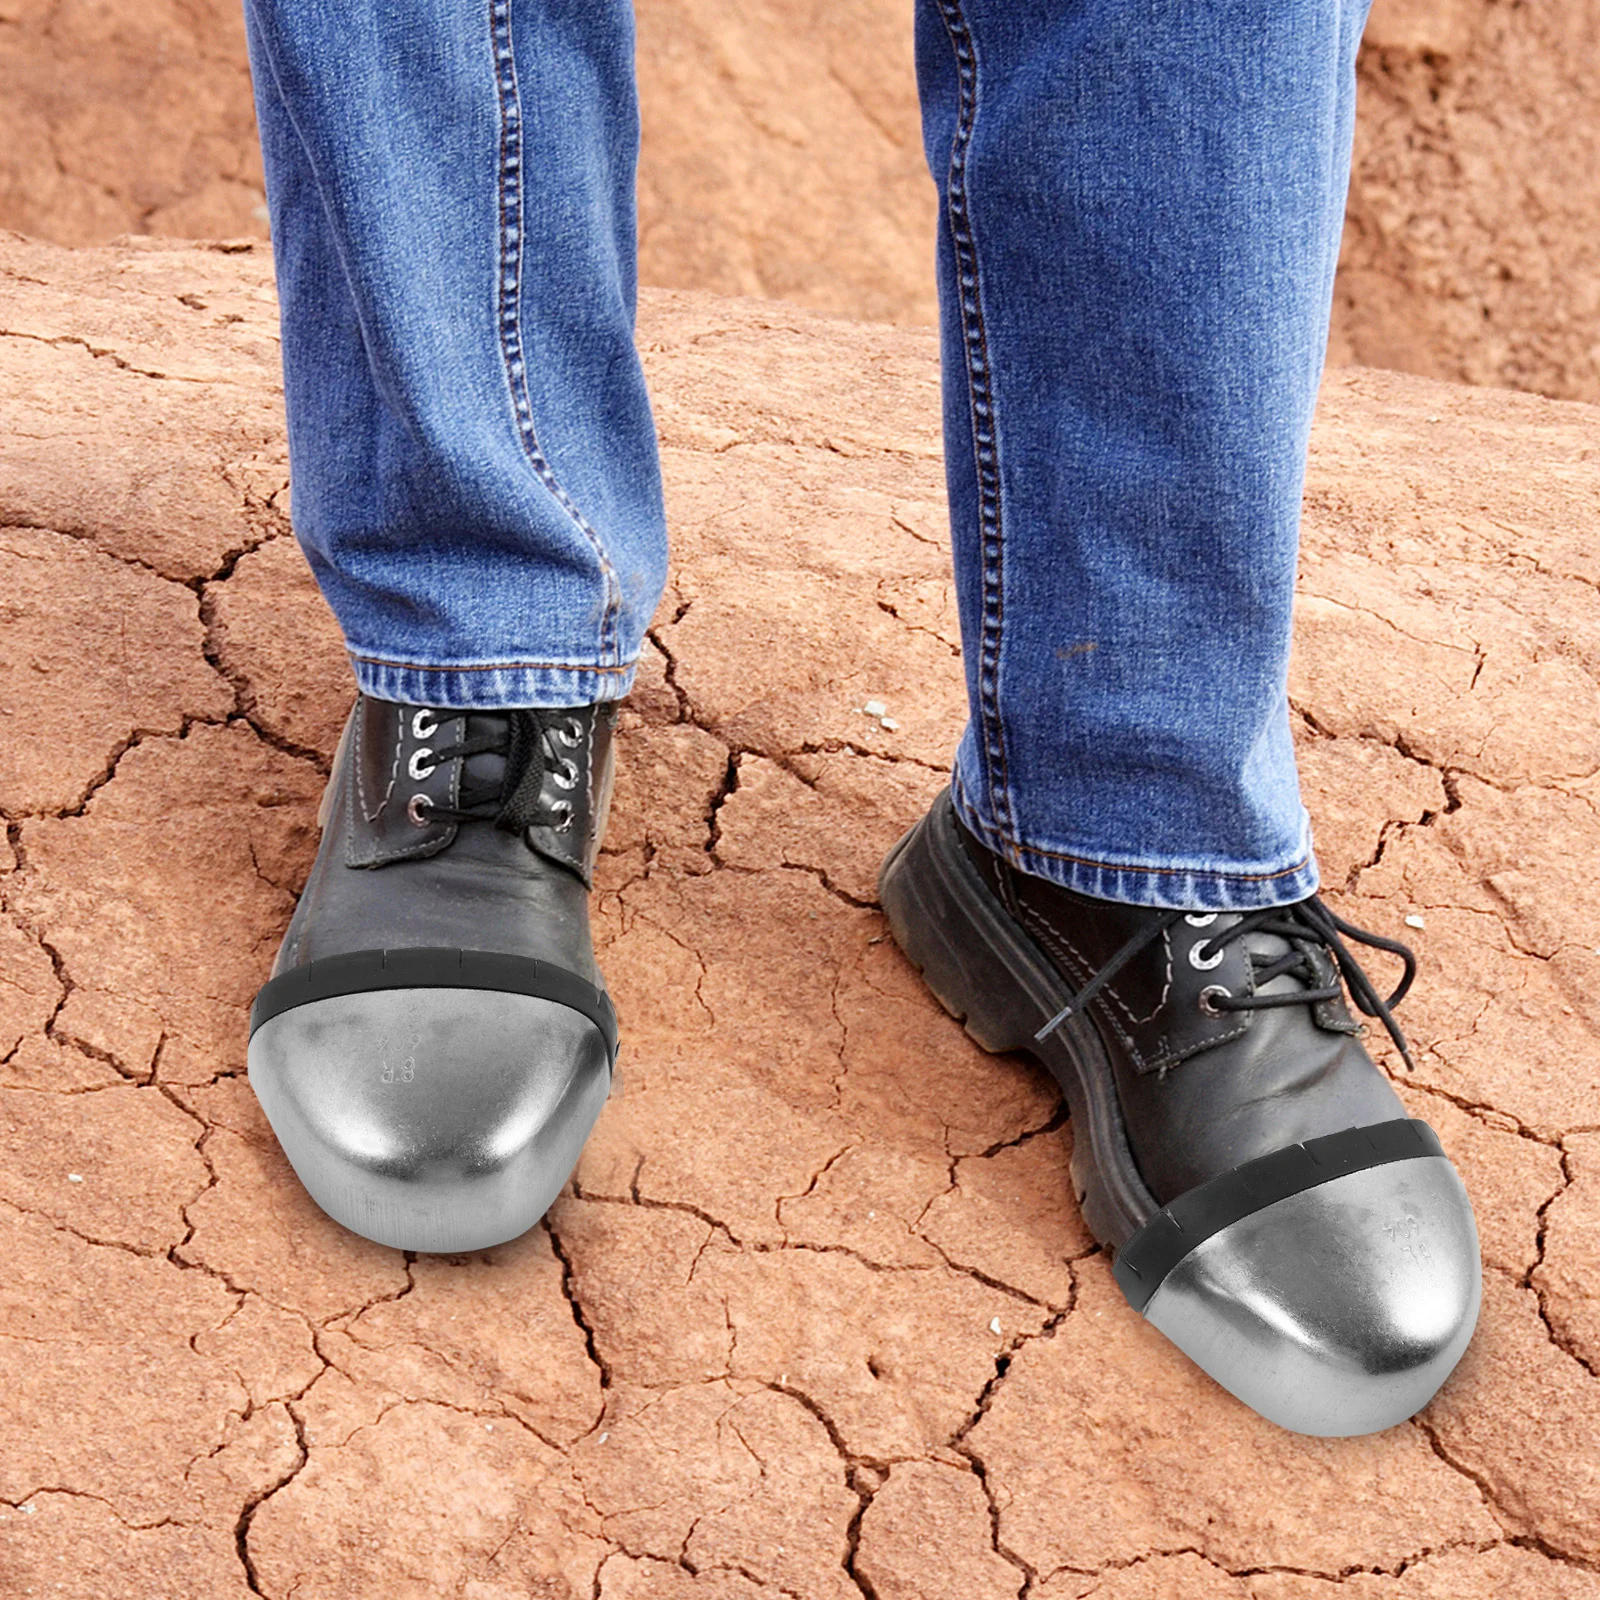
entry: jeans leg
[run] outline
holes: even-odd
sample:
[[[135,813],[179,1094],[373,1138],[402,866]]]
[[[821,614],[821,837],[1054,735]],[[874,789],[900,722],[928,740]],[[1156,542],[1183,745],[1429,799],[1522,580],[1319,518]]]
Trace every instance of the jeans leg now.
[[[665,577],[666,543],[654,430],[634,343],[636,110],[629,0],[489,0],[464,8],[410,0],[245,0],[278,276],[296,534],[345,634],[361,690],[382,698],[454,707],[579,704],[622,696]]]
[[[927,155],[943,200],[939,247],[947,467],[971,717],[955,761],[954,803],[978,836],[1021,868],[1088,895],[1153,906],[1239,910],[1302,899],[1318,882],[1293,760],[1285,685],[1300,503],[1348,179],[1356,52],[1367,0],[918,0],[917,41]]]

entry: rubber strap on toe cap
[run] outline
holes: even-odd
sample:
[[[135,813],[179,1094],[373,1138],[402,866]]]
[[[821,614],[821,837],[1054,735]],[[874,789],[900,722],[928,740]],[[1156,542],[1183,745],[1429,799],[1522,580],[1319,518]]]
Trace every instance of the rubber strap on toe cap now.
[[[618,1046],[618,1024],[609,993],[556,964],[521,956],[451,947],[361,951],[326,957],[292,969],[270,980],[257,994],[251,1010],[251,1035],[269,1019],[296,1007],[332,997],[392,989],[463,988],[522,994],[557,1002],[587,1017],[601,1032],[614,1065]]]
[[[1113,1272],[1129,1303],[1141,1313],[1171,1270],[1203,1241],[1242,1218],[1290,1196],[1348,1174],[1394,1162],[1445,1154],[1433,1129],[1420,1119],[1398,1119],[1307,1140],[1242,1164],[1181,1194],[1153,1217],[1117,1252]]]

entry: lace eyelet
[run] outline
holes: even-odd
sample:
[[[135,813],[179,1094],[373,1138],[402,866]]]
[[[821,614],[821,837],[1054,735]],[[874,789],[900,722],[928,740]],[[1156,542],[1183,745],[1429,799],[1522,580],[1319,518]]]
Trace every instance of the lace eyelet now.
[[[430,708],[422,708],[414,712],[411,724],[411,735],[415,740],[423,741],[432,737],[438,726],[438,713]]]
[[[417,827],[431,826],[430,819],[422,813],[432,810],[432,803],[425,794],[419,793],[411,797],[407,806],[407,817]]]
[[[409,776],[415,781],[423,781],[435,770],[437,763],[428,759],[434,754],[429,747],[421,747],[412,753],[408,765]]]
[[[1198,1009],[1207,1016],[1220,1017],[1226,1013],[1214,1003],[1218,997],[1232,999],[1231,991],[1220,985],[1209,985],[1202,989],[1198,998]]]
[[[555,730],[555,738],[566,747],[574,749],[581,745],[584,732],[582,724],[576,719],[571,719],[563,726]]]
[[[1190,913],[1185,915],[1184,920],[1187,925],[1197,928],[1201,928],[1209,926],[1217,920],[1218,913]]]
[[[572,824],[574,808],[570,801],[557,801],[552,807],[552,812],[561,819],[554,826],[554,832],[565,832],[569,830]]]
[[[579,779],[579,771],[575,763],[569,759],[563,759],[558,769],[550,775],[552,783],[558,788],[569,791],[576,787]]]
[[[1201,971],[1209,971],[1220,965],[1224,959],[1226,953],[1224,949],[1217,947],[1209,957],[1200,955],[1201,950],[1212,941],[1202,940],[1189,947],[1188,958],[1190,965],[1195,969]]]

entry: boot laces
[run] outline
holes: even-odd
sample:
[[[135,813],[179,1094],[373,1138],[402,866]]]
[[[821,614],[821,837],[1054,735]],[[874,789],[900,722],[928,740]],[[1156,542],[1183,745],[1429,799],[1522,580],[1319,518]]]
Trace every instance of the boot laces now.
[[[1416,974],[1416,956],[1407,945],[1357,927],[1330,910],[1317,895],[1294,904],[1255,910],[1193,948],[1196,964],[1214,965],[1228,946],[1253,933],[1275,935],[1288,943],[1288,949],[1278,957],[1249,951],[1257,990],[1282,975],[1297,978],[1305,987],[1273,994],[1233,995],[1219,985],[1202,991],[1201,1006],[1216,1013],[1263,1010],[1336,1001],[1342,996],[1340,977],[1361,1012],[1380,1021],[1410,1071],[1415,1065],[1393,1011],[1409,991]],[[1037,1032],[1035,1040],[1042,1042],[1088,1005],[1128,963],[1185,917],[1197,917],[1195,912],[1165,911],[1152,918],[1102,965],[1078,994]],[[1388,996],[1381,995],[1352,952],[1347,940],[1400,957],[1405,967],[1400,981]],[[1319,946],[1331,955],[1337,977],[1332,984],[1320,984],[1321,973],[1309,952]]]
[[[561,790],[575,790],[582,774],[570,753],[581,747],[584,735],[583,723],[569,711],[559,708],[520,708],[497,711],[471,711],[468,716],[494,718],[500,725],[493,730],[428,752],[433,767],[447,760],[485,754],[502,754],[506,761],[499,782],[462,786],[457,807],[439,805],[418,794],[411,803],[415,821],[489,822],[503,831],[519,834],[531,828],[567,829],[572,823],[573,801],[560,797],[547,806],[540,804],[547,779]],[[412,728],[419,738],[428,736],[419,711]]]

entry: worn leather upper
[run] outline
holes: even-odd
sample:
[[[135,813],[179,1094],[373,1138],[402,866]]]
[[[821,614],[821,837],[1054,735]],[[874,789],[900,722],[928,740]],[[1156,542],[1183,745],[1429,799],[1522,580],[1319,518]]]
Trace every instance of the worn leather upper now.
[[[1256,994],[1255,968],[1289,949],[1279,935],[1251,933],[1216,951],[1207,942],[1239,919],[1235,914],[1195,914],[1179,921],[1117,974],[1088,1007],[1109,1056],[1133,1154],[1148,1187],[1160,1204],[1240,1163],[1315,1136],[1405,1116],[1402,1104],[1357,1037],[1359,1030],[1342,1000],[1268,1010],[1208,1012],[1201,995],[1211,985],[1239,996]],[[988,850],[958,823],[963,845],[991,889],[1076,992],[1156,913],[1144,908],[1085,897],[1015,869]],[[1308,939],[1300,946],[1318,973],[1317,987],[1332,986],[1335,966],[1325,948]],[[1304,992],[1308,984],[1288,974],[1267,982],[1260,993]]]
[[[500,782],[507,762],[503,754],[489,753],[439,760],[435,753],[503,726],[496,713],[458,713],[361,697],[350,714],[319,816],[324,833],[315,863],[276,961],[274,974],[325,956],[359,950],[437,946],[484,950],[548,960],[599,984],[589,931],[588,882],[605,826],[614,765],[612,708],[591,706],[560,713],[544,742],[540,811],[563,821],[508,833],[489,821],[462,822],[436,816],[436,807],[459,808],[464,790]]]

